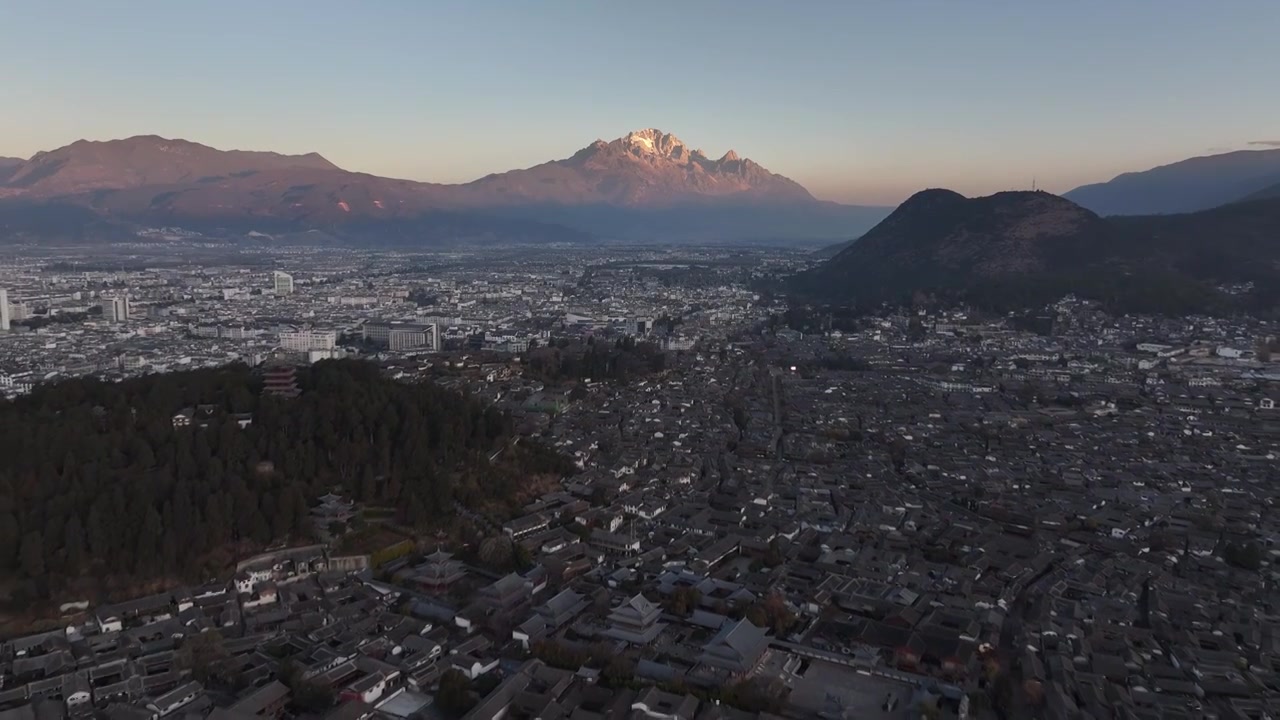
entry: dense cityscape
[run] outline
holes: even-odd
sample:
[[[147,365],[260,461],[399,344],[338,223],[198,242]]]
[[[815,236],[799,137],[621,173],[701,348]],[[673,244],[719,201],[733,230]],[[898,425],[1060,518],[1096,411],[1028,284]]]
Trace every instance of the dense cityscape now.
[[[1280,183],[1279,2],[740,2],[320,2],[1,2],[0,163],[0,720],[1280,720]]]
[[[63,253],[11,252],[0,267],[8,331],[0,336],[0,389],[13,403],[86,376],[117,380],[242,363],[262,379],[258,393],[306,398],[291,370],[346,359],[373,363],[387,379],[452,388],[510,416],[519,440],[544,445],[571,460],[572,471],[520,490],[513,505],[461,499],[445,519],[409,520],[340,483],[306,500],[308,521],[285,544],[259,545],[212,578],[162,582],[146,595],[47,593],[47,601],[18,603],[23,577],[36,578],[25,538],[3,538],[16,560],[0,650],[0,718],[21,720],[100,714],[114,720],[172,717],[469,718],[1039,717],[1268,718],[1280,708],[1275,461],[1280,448],[1280,357],[1272,360],[1277,324],[1244,316],[1167,318],[1106,313],[1099,304],[1069,296],[1037,313],[996,315],[969,309],[889,309],[853,318],[789,308],[768,291],[769,279],[812,264],[805,251],[713,248],[565,248],[552,254],[515,249],[441,253],[371,253],[348,249],[234,250],[181,242]],[[220,407],[172,406],[172,433],[216,432]]]

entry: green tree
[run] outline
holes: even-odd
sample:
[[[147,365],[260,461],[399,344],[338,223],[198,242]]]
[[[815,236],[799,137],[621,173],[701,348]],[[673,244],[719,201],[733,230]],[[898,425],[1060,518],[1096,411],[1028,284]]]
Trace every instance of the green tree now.
[[[0,570],[14,569],[17,565],[21,536],[21,531],[17,519],[11,512],[0,512]]]
[[[28,595],[63,588],[68,577],[108,584],[150,581],[162,575],[196,582],[208,577],[210,559],[225,557],[232,542],[238,553],[300,536],[310,527],[308,502],[338,486],[339,494],[397,507],[397,519],[412,525],[429,525],[452,513],[454,499],[475,503],[511,503],[523,477],[533,474],[573,472],[572,463],[555,451],[526,439],[491,466],[486,460],[498,448],[511,446],[512,418],[472,398],[429,383],[405,384],[385,378],[376,365],[336,360],[297,369],[300,397],[286,400],[261,393],[262,378],[244,365],[144,377],[109,384],[87,377],[43,386],[12,402],[0,404],[0,569],[27,579],[48,576],[47,582],[25,584]],[[208,426],[172,427],[172,415],[185,407],[195,407]],[[241,428],[227,412],[252,412],[253,423]],[[454,478],[466,478],[467,495],[458,492]]]
[[[64,530],[64,544],[68,569],[72,572],[78,572],[82,567],[85,555],[85,534],[78,516],[73,515],[67,520]]]
[[[24,536],[19,553],[21,570],[30,578],[42,578],[45,574],[45,553],[43,535],[39,530],[33,530]]]
[[[534,562],[532,554],[523,544],[517,542],[513,542],[513,562],[518,570],[523,571],[533,568]]]
[[[291,687],[292,705],[299,710],[306,713],[320,714],[334,705],[336,694],[331,686],[311,680],[300,680]]]
[[[684,617],[692,613],[697,607],[701,599],[701,592],[691,587],[680,587],[673,590],[671,594],[666,598],[665,605],[669,613],[679,616]]]
[[[1262,553],[1260,545],[1253,541],[1239,543],[1227,543],[1223,555],[1227,563],[1235,567],[1256,572],[1261,569]]]
[[[784,708],[788,692],[786,685],[778,678],[755,677],[745,679],[721,689],[719,694],[720,700],[726,704],[751,713],[780,713]]]
[[[484,565],[492,569],[501,571],[509,569],[512,564],[514,553],[512,540],[504,536],[488,537],[481,543],[479,549],[479,558]]]
[[[624,687],[635,679],[635,662],[630,658],[624,655],[617,655],[609,660],[603,671],[603,676],[609,687],[618,688]]]
[[[777,538],[773,538],[770,542],[764,558],[764,564],[768,567],[772,568],[781,565],[785,560],[779,542]]]
[[[472,696],[470,679],[462,672],[451,667],[441,675],[435,701],[442,711],[453,717],[460,717],[470,710],[476,704]]]
[[[980,716],[991,708],[991,700],[989,695],[984,690],[973,690],[968,693],[971,715]]]
[[[218,630],[207,630],[184,638],[176,656],[176,663],[179,668],[191,672],[193,678],[205,684],[229,688],[239,687],[240,679],[238,670],[231,661],[232,657],[225,647],[223,635]]]

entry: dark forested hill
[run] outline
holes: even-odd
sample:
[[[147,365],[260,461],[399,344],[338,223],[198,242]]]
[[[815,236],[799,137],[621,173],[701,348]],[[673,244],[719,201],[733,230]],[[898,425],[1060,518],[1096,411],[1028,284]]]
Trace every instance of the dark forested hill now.
[[[0,597],[19,607],[36,597],[79,593],[100,595],[156,581],[202,580],[222,569],[236,556],[272,543],[306,535],[310,504],[335,487],[360,500],[397,506],[401,524],[423,524],[452,512],[453,501],[512,496],[522,475],[568,470],[563,458],[527,442],[503,456],[505,465],[491,467],[486,458],[510,439],[511,423],[503,413],[431,384],[406,385],[384,378],[372,364],[339,360],[299,369],[300,397],[290,400],[261,395],[255,371],[243,366],[145,377],[113,385],[86,378],[44,387],[14,402],[0,401],[0,539]],[[199,407],[196,424],[175,428],[172,417],[182,409]],[[232,413],[252,413],[252,423],[241,429]]]
[[[1280,198],[1280,182],[1250,194],[1242,200],[1249,201]]]
[[[1066,199],[1041,192],[1009,192],[971,199],[947,190],[927,190],[913,196],[874,229],[821,264],[791,280],[791,287],[800,298],[862,306],[919,301],[923,299],[960,300],[1001,311],[1039,305],[1073,293],[1105,302],[1117,311],[1175,314],[1274,308],[1275,289],[1280,287],[1280,201],[1263,199],[1182,215],[1102,218]],[[1215,289],[1218,284],[1253,282],[1255,290],[1247,296],[1229,297]]]

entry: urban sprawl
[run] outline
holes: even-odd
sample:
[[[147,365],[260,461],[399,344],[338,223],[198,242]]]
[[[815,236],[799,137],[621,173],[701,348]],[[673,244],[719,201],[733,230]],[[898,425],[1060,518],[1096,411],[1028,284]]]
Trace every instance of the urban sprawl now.
[[[339,250],[241,250],[231,255],[196,243],[171,253],[130,245],[106,253],[18,254],[0,259],[0,393],[13,399],[44,383],[85,375],[114,379],[232,363],[276,366],[355,356],[376,361],[393,377],[451,385],[513,414],[521,431],[570,457],[578,470],[507,518],[458,509],[458,522],[528,558],[523,571],[501,572],[442,532],[356,553],[340,537],[369,511],[338,492],[311,499],[316,544],[281,548],[239,562],[233,575],[107,605],[74,602],[47,610],[56,623],[0,641],[0,720],[317,717],[332,720],[423,718],[659,719],[768,718],[1280,718],[1280,485],[1280,356],[1271,358],[1277,324],[1248,318],[1114,316],[1070,296],[1033,318],[919,309],[798,323],[758,283],[811,262],[800,252],[758,249],[581,249],[403,254]],[[651,344],[665,355],[662,369],[629,379],[538,380],[527,371],[532,353],[561,341],[612,342],[625,338]],[[200,665],[201,647],[235,669],[233,679],[212,676]],[[173,407],[175,430],[199,421],[196,408]]]

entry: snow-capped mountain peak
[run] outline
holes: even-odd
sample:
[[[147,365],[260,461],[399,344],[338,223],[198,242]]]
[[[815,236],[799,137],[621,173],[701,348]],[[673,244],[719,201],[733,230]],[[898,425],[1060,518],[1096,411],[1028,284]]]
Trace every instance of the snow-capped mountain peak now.
[[[690,153],[685,143],[675,136],[654,128],[647,128],[640,130],[632,131],[621,139],[622,144],[628,149],[645,154],[658,156],[684,162],[688,160]]]

